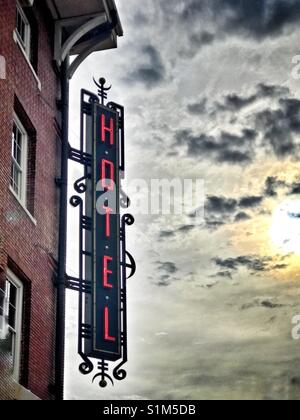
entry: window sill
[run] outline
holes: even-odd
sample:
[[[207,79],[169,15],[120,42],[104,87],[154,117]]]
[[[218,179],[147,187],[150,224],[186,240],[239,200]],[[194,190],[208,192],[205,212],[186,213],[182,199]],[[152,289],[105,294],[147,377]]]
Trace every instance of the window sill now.
[[[13,33],[13,38],[15,42],[19,47],[25,59],[37,83],[38,88],[41,92],[41,82],[36,73],[28,57],[21,44],[17,34],[15,30]]]
[[[14,387],[16,401],[17,400],[29,401],[40,400],[38,397],[29,390],[20,385],[15,379],[14,382]]]
[[[22,208],[23,210],[27,215],[31,221],[36,227],[37,223],[36,219],[35,219],[24,205],[15,192],[11,186],[9,187],[10,191],[19,204]]]

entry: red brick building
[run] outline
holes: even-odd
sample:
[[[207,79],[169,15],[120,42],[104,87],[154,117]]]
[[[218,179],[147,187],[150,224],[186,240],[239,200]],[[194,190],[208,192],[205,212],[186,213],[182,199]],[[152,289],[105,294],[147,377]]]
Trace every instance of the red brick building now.
[[[57,296],[56,280],[58,266],[65,263],[59,260],[59,231],[60,205],[67,197],[58,180],[61,176],[61,166],[66,163],[61,160],[61,149],[64,142],[61,109],[62,61],[70,55],[79,54],[77,64],[70,69],[69,78],[89,52],[116,47],[116,37],[121,34],[120,26],[111,24],[111,14],[116,11],[113,0],[86,1],[52,0],[47,1],[33,0],[0,0],[0,219],[0,399],[21,399],[28,398],[53,399],[55,387],[55,372]],[[109,36],[97,38],[104,29]],[[83,29],[80,36],[77,29]]]

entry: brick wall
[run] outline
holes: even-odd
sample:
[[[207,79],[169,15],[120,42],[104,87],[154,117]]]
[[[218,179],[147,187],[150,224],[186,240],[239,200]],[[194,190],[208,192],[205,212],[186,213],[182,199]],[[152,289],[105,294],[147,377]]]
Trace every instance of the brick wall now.
[[[55,178],[58,174],[59,163],[58,158],[59,139],[56,101],[59,90],[59,79],[53,66],[53,30],[50,17],[42,1],[35,1],[33,10],[38,26],[38,49],[37,74],[42,86],[41,92],[35,78],[19,47],[12,38],[15,25],[16,8],[15,0],[0,0],[0,55],[6,59],[6,80],[0,79],[0,269],[4,275],[8,267],[22,280],[24,287],[24,297],[21,372],[20,380],[21,384],[42,399],[51,399],[48,387],[53,381],[55,318],[55,290],[53,286],[53,261],[57,259],[58,233],[58,206],[59,192],[55,185]],[[11,153],[11,141],[13,118],[13,112],[16,105],[23,110],[35,131],[35,141],[36,163],[31,165],[28,176],[35,181],[30,188],[30,199],[34,198],[34,213],[36,226],[10,191]],[[0,353],[0,399],[12,398],[12,389],[6,363]]]

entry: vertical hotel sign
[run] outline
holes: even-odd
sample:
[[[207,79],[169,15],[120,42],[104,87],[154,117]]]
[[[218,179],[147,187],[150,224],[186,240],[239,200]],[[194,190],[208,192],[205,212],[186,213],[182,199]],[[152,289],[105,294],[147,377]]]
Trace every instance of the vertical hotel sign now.
[[[84,175],[74,183],[74,187],[78,195],[73,196],[70,201],[73,207],[79,207],[80,215],[79,264],[79,277],[75,278],[67,275],[67,287],[79,292],[78,329],[78,352],[83,360],[79,367],[80,372],[86,376],[95,370],[94,359],[98,361],[96,367],[99,371],[94,374],[93,382],[98,380],[100,387],[106,387],[109,382],[125,379],[127,374],[123,367],[127,362],[127,281],[135,272],[135,261],[126,248],[126,227],[134,224],[134,218],[129,214],[121,215],[120,208],[128,208],[130,201],[121,189],[121,177],[125,170],[124,135],[124,107],[112,102],[105,105],[104,101],[110,88],[106,88],[104,78],[96,84],[98,88],[98,96],[85,90],[81,91],[81,118],[80,149],[70,148],[70,159],[84,166]],[[116,363],[113,368],[110,373],[110,362]],[[84,194],[85,200],[80,196]]]
[[[93,355],[100,358],[113,361],[120,359],[121,355],[121,319],[120,296],[121,289],[120,280],[120,234],[119,197],[120,193],[119,164],[118,117],[117,112],[102,105],[94,104],[94,134],[93,169],[95,189],[94,194],[94,251],[93,272],[94,282],[92,294],[94,303],[92,316],[93,322]]]

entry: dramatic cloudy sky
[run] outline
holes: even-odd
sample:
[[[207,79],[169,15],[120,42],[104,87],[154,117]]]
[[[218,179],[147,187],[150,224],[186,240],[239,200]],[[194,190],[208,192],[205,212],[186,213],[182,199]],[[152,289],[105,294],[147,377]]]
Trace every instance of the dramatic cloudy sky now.
[[[76,355],[76,296],[68,294],[67,397],[74,399],[187,399],[246,398],[255,399],[300,398],[300,342],[291,339],[292,317],[300,313],[300,174],[298,160],[300,153],[300,81],[292,77],[293,57],[299,53],[300,1],[294,0],[117,0],[125,34],[117,50],[93,55],[79,70],[72,83],[71,143],[78,144],[79,88],[93,89],[92,76],[105,76],[113,84],[112,97],[126,106],[128,180],[159,178],[203,179],[205,183],[205,224],[196,225],[192,216],[138,216],[135,227],[130,229],[128,244],[138,263],[138,273],[129,283],[129,350],[128,377],[124,383],[102,390],[78,373],[79,359]],[[76,275],[76,211],[70,210],[70,241],[68,271]],[[71,176],[75,179],[81,171],[72,165]],[[134,198],[143,197],[143,190]]]

